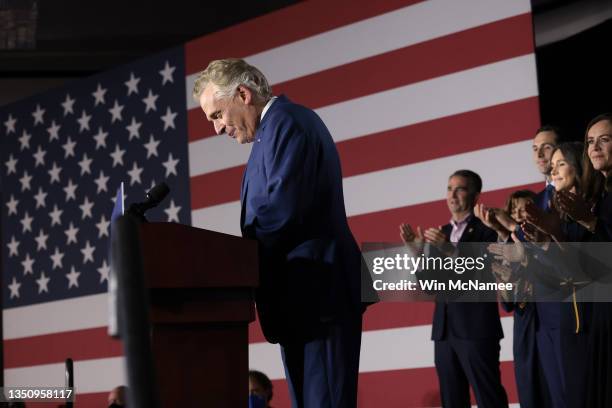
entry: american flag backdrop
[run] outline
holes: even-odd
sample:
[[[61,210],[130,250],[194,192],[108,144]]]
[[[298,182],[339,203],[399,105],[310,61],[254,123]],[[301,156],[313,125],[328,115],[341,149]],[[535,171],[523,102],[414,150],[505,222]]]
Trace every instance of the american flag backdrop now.
[[[121,347],[106,337],[106,280],[107,222],[112,206],[111,197],[120,181],[126,181],[127,202],[139,200],[153,182],[169,179],[172,197],[150,218],[190,223],[198,227],[239,235],[239,188],[250,147],[237,145],[225,136],[217,136],[190,95],[195,74],[215,58],[242,57],[266,74],[275,92],[316,110],[333,134],[342,161],[345,200],[350,226],[358,241],[398,241],[398,223],[407,222],[425,227],[447,223],[449,216],[444,199],[447,177],[452,171],[466,167],[480,173],[484,182],[482,202],[500,206],[511,191],[525,187],[540,190],[541,179],[530,159],[531,136],[540,124],[531,13],[529,0],[435,0],[335,1],[311,0],[189,42],[185,46],[5,108],[0,111],[2,139],[3,298],[5,377],[6,385],[63,384],[62,360],[73,356],[78,397],[85,407],[101,403],[107,390],[123,382]],[[440,406],[430,333],[432,304],[385,303],[372,306],[365,316],[360,371],[359,406],[366,407]],[[288,407],[288,396],[278,346],[266,343],[256,323],[250,326],[250,366],[269,374],[275,385],[274,407]],[[503,316],[502,367],[503,380],[512,402],[517,402],[512,363],[512,316]]]

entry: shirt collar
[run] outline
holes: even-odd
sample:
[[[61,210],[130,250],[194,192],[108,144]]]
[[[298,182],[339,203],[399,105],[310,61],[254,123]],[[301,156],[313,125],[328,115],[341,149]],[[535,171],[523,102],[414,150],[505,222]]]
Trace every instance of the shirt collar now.
[[[278,96],[273,96],[266,104],[264,107],[260,116],[260,121],[263,120],[264,117],[267,112],[277,97]]]
[[[452,218],[451,217],[450,224],[454,227],[459,227],[467,224],[470,220],[472,216],[472,213],[467,214],[462,220],[456,221]]]

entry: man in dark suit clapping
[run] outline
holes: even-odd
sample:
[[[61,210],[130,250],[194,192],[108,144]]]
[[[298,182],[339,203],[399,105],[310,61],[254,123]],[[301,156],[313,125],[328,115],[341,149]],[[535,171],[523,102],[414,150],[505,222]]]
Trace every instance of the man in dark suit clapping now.
[[[500,340],[503,336],[497,302],[462,302],[438,301],[435,308],[431,338],[434,342],[436,371],[438,375],[441,397],[443,407],[471,407],[469,388],[471,384],[479,407],[508,407],[507,396],[502,385],[499,366]],[[402,240],[408,245],[414,247],[416,241],[423,241],[431,244],[444,254],[451,256],[461,252],[461,248],[453,248],[459,242],[495,242],[497,238],[496,233],[484,225],[473,213],[473,208],[477,201],[482,187],[481,177],[469,170],[458,170],[449,177],[447,189],[447,204],[451,214],[451,221],[440,228],[430,228],[421,233],[420,226],[416,232],[407,224],[402,224],[400,228]],[[429,271],[423,271],[416,276],[424,276]]]

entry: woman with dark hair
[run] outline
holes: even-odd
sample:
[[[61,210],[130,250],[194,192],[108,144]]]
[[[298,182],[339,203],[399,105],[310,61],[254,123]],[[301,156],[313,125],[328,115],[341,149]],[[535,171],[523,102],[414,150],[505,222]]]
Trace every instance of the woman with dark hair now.
[[[564,407],[582,407],[587,386],[586,379],[587,366],[584,356],[587,352],[588,340],[585,323],[590,317],[590,304],[579,301],[580,289],[587,280],[583,276],[583,269],[578,259],[574,246],[562,242],[581,242],[589,234],[586,228],[578,223],[561,203],[561,197],[580,197],[582,193],[582,183],[581,179],[583,171],[582,161],[583,145],[579,141],[559,144],[551,156],[552,171],[551,176],[555,191],[552,201],[552,211],[546,214],[533,206],[528,206],[526,210],[528,223],[551,236],[557,243],[541,253],[541,260],[547,259],[545,264],[549,266],[553,278],[552,293],[563,294],[562,298],[568,298],[570,302],[551,303],[550,306],[558,308],[559,329],[557,333],[560,341],[552,343],[560,347],[558,354],[560,358],[559,365],[564,391]],[[538,351],[546,353],[546,349]]]
[[[568,210],[577,221],[586,226],[592,234],[589,238],[589,242],[612,242],[612,196],[609,192],[609,182],[612,178],[612,114],[606,113],[596,117],[588,124],[585,135],[584,166],[584,200],[574,199],[570,197],[560,204]],[[584,407],[612,407],[612,302],[594,302],[592,306],[592,313],[589,338],[589,344],[586,359],[589,365],[588,374],[588,390]],[[602,266],[589,268],[596,278],[601,281],[607,281],[608,288],[610,278],[608,268],[611,263],[607,262]]]
[[[575,241],[596,242],[612,242],[612,195],[608,192],[612,175],[612,113],[598,115],[588,123],[585,134],[585,148],[583,152],[583,170],[582,193],[564,192],[556,195],[556,204],[561,211],[590,232]],[[584,360],[587,367],[587,388],[582,396],[581,407],[612,407],[612,302],[592,302],[588,328],[588,346]],[[607,280],[609,285],[609,260],[603,264],[594,261],[592,257],[585,257],[587,263],[583,266],[593,280],[603,281]],[[610,256],[609,251],[599,251],[600,256]]]

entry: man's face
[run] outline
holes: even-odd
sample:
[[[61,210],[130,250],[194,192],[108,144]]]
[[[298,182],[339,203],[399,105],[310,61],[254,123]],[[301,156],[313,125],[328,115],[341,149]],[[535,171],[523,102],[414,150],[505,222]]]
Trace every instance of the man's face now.
[[[587,136],[587,153],[595,170],[600,171],[609,172],[612,168],[612,124],[606,120],[602,120],[593,125],[589,130]]]
[[[468,185],[468,181],[465,177],[459,176],[453,176],[448,180],[447,193],[447,204],[449,209],[452,214],[463,213],[469,211],[474,204],[474,201],[469,192]]]
[[[533,151],[533,159],[537,167],[539,172],[546,176],[550,175],[551,169],[551,159],[552,153],[556,145],[556,134],[552,131],[542,131],[535,136],[532,147]]]
[[[240,86],[237,90],[235,96],[220,99],[215,96],[218,86],[209,82],[200,97],[200,105],[206,116],[209,121],[213,122],[217,134],[221,134],[225,133],[229,136],[237,140],[241,144],[253,142],[259,120],[259,115],[253,103],[253,94],[248,88]]]

